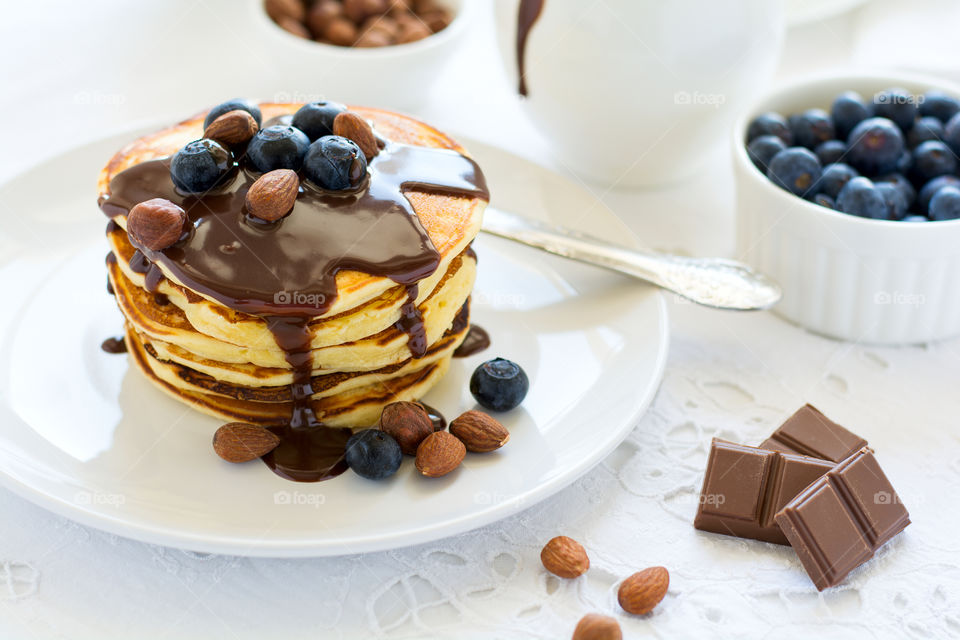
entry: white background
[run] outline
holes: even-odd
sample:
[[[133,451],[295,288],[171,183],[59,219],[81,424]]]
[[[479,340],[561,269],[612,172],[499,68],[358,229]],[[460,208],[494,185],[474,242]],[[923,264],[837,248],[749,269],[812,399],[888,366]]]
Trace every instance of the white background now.
[[[721,314],[671,300],[673,340],[666,378],[653,407],[626,442],[601,465],[561,494],[506,521],[457,538],[398,551],[337,559],[276,561],[202,555],[126,541],[54,516],[3,490],[0,494],[0,638],[200,637],[567,637],[580,616],[592,610],[615,614],[616,581],[637,569],[660,563],[672,570],[670,594],[651,617],[618,616],[627,636],[684,637],[695,635],[754,637],[860,632],[874,638],[960,635],[960,544],[950,528],[958,526],[957,491],[960,486],[960,435],[956,420],[960,341],[899,348],[878,348],[819,339],[769,314]],[[62,149],[158,118],[176,119],[256,85],[251,75],[267,73],[233,21],[237,0],[142,2],[88,0],[81,2],[5,3],[0,14],[0,119],[5,125],[0,153],[0,175],[10,175]],[[869,440],[912,514],[913,525],[842,586],[818,595],[789,549],[695,532],[690,524],[709,439],[716,435],[749,443],[760,441],[795,408],[808,401]],[[949,2],[873,2],[856,13],[791,29],[778,79],[829,66],[896,64],[958,76],[949,25],[958,17]],[[417,115],[448,131],[484,139],[551,167],[549,144],[529,127],[502,72],[486,10]],[[704,148],[711,160],[705,173],[681,186],[628,193],[587,185],[652,247],[703,255],[733,255],[733,197],[727,147]],[[564,583],[546,575],[537,558],[543,542],[561,532],[581,540],[590,551],[593,567],[586,578]]]

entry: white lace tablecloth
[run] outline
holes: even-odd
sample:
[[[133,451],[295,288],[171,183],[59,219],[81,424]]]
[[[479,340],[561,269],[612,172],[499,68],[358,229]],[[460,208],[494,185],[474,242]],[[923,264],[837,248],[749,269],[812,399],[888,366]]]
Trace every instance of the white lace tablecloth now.
[[[273,638],[568,637],[580,616],[592,610],[617,615],[627,637],[839,637],[916,638],[960,636],[960,510],[960,425],[957,421],[960,341],[901,348],[868,347],[815,337],[769,314],[728,314],[712,312],[671,300],[672,342],[667,372],[653,406],[622,445],[598,467],[554,497],[502,522],[454,538],[407,549],[334,559],[270,560],[206,555],[137,543],[72,523],[0,489],[0,638],[269,637]],[[834,419],[867,438],[911,513],[913,524],[837,588],[818,595],[790,548],[697,532],[691,525],[709,441],[715,436],[746,443],[758,443],[803,402],[812,402]],[[39,111],[38,123],[7,133],[0,169],[11,173],[23,162],[166,110],[192,111],[200,104],[238,93],[236,77],[221,87],[199,86],[195,95],[156,98],[152,44],[110,73],[100,47],[122,25],[179,35],[208,18],[216,2],[170,2],[150,6],[101,0],[82,3],[41,3],[6,14],[0,28],[0,50],[4,55],[2,121],[26,123]],[[709,173],[681,187],[638,193],[597,192],[651,246],[703,255],[732,252],[732,193],[726,149],[716,149]],[[442,126],[495,142],[547,164],[550,157],[542,140],[525,125],[492,57],[489,24],[483,20],[423,115]],[[830,22],[830,37],[809,26],[792,34],[782,73],[845,60],[857,22],[846,18]],[[615,588],[622,577],[649,565],[665,565],[671,572],[670,593],[651,616],[633,617],[618,611]],[[538,561],[542,543],[560,533],[577,538],[590,551],[592,567],[586,576],[570,582],[548,576]],[[467,86],[464,70],[476,65],[492,89],[467,105],[454,88]],[[78,103],[77,94],[103,98]],[[9,150],[31,144],[19,157]]]

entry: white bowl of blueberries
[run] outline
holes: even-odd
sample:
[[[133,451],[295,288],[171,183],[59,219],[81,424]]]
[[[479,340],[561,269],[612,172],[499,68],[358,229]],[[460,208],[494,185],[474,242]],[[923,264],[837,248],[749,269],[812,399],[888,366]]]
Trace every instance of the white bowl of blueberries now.
[[[785,318],[824,335],[857,342],[881,344],[919,343],[960,335],[960,88],[938,79],[912,75],[829,74],[810,77],[772,91],[741,117],[734,131],[734,156],[738,204],[738,257],[776,278],[785,292],[775,311]]]

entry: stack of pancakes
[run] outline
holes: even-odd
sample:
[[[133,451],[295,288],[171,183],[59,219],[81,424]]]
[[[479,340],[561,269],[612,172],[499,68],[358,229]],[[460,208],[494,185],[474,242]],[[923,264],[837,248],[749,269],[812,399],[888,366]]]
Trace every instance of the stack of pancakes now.
[[[414,191],[405,193],[423,227],[440,256],[440,264],[434,273],[418,283],[415,305],[422,316],[428,349],[423,357],[412,358],[408,335],[398,325],[409,290],[389,279],[353,271],[341,271],[336,276],[337,300],[321,315],[311,318],[312,407],[318,419],[330,426],[362,427],[375,423],[384,405],[398,400],[418,400],[445,374],[454,351],[465,337],[469,327],[469,299],[475,278],[476,259],[469,245],[478,232],[485,202],[478,198],[457,197]],[[133,360],[149,379],[169,395],[212,416],[266,425],[284,425],[291,419],[294,372],[264,318],[240,312],[183,285],[161,263],[162,278],[148,285],[126,232],[126,217],[119,214],[109,226],[107,236],[112,253],[107,262],[110,283],[126,322],[126,343]],[[146,161],[169,156],[186,143],[202,137],[204,113],[189,120],[137,140],[117,153],[100,174],[99,188],[101,199],[109,195],[110,180],[124,169]],[[395,142],[464,152],[457,143],[425,124],[391,112],[369,109],[352,109],[373,123],[379,134]],[[297,111],[299,104],[261,104],[264,121]]]

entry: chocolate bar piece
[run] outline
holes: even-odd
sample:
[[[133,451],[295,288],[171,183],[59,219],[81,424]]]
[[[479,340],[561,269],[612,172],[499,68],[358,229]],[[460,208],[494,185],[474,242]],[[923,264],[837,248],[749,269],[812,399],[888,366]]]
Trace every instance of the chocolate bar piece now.
[[[788,541],[774,520],[775,514],[805,488],[835,466],[833,462],[808,457],[762,449],[713,439],[694,525],[701,530],[787,545]]]
[[[862,449],[841,463],[799,494],[774,516],[798,556],[819,591],[838,584],[854,569],[872,557],[878,548],[905,528],[910,522],[908,513],[869,449]]]
[[[778,428],[769,438],[759,445],[761,448],[813,457],[838,462],[844,460],[867,445],[867,441],[830,420],[812,405],[807,404],[799,409]]]

